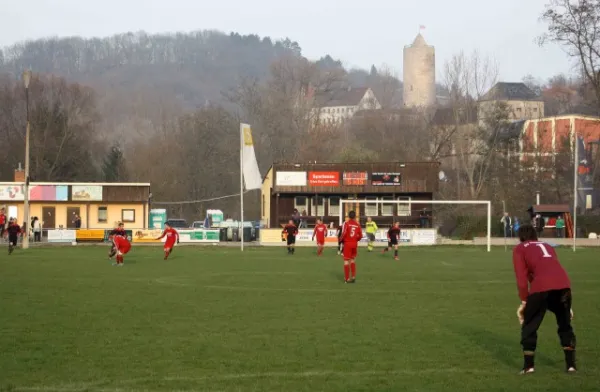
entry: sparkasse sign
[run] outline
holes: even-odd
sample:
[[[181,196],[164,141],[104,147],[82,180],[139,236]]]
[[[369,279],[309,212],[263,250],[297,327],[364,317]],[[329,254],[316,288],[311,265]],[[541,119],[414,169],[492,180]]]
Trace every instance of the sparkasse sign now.
[[[339,186],[340,180],[340,176],[339,172],[309,172],[309,186]]]

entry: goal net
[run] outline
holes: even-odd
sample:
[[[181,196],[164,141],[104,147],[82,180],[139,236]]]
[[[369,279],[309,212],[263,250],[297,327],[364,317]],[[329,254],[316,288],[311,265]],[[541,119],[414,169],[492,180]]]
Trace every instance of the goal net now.
[[[475,206],[487,206],[487,227],[486,233],[487,251],[491,252],[491,201],[487,200],[458,200],[454,201],[446,200],[368,200],[341,199],[340,202],[339,224],[342,224],[349,211],[354,210],[361,219],[361,224],[363,224],[366,217],[370,216],[379,221],[383,220],[387,217],[390,223],[393,221],[400,221],[402,230],[401,239],[409,240],[408,230],[412,230],[412,234],[417,238],[412,244],[430,244],[432,233],[435,238],[435,229],[433,225],[428,225],[429,229],[423,229],[419,223],[421,219],[428,223],[435,222],[435,217],[430,211],[423,217],[419,216],[423,208],[419,207],[412,209],[412,205],[419,205],[425,207],[437,205],[444,205],[449,206],[453,205],[460,206],[470,205]],[[417,222],[417,225],[413,224],[413,229],[406,225],[401,224],[408,218],[413,222]]]

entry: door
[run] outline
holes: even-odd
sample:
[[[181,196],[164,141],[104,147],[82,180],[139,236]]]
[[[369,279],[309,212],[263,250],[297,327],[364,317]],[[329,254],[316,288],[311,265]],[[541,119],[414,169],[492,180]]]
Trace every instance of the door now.
[[[81,221],[80,208],[78,207],[67,207],[67,218],[66,227],[70,229],[80,228],[81,226]],[[75,223],[79,220],[79,226]]]
[[[55,207],[42,207],[42,215],[41,219],[42,227],[45,229],[55,229],[56,227],[55,212]]]

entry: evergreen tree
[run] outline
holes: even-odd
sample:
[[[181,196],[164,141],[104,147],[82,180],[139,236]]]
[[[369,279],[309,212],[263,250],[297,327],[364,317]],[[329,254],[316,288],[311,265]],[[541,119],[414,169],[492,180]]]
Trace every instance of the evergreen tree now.
[[[125,165],[125,160],[122,152],[119,146],[114,145],[106,156],[104,160],[103,166],[103,170],[104,180],[108,182],[119,182],[127,180],[127,175]]]

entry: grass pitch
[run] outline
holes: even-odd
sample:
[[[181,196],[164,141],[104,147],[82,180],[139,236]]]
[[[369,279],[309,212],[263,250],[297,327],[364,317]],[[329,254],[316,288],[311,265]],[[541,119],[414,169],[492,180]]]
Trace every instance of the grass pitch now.
[[[600,387],[600,267],[597,249],[558,252],[573,281],[574,308],[580,373],[567,376],[552,314],[548,315],[541,329],[535,375],[517,376],[522,361],[519,344],[519,327],[515,313],[519,303],[512,268],[511,253],[497,248],[490,255],[481,247],[402,248],[399,263],[390,257],[360,249],[356,285],[344,285],[342,262],[332,249],[319,259],[311,248],[299,248],[293,257],[281,249],[248,249],[243,255],[234,248],[177,248],[169,262],[163,262],[160,247],[134,247],[122,268],[112,267],[106,259],[107,247],[35,249],[0,256],[0,390],[41,391],[453,391],[599,391]]]

